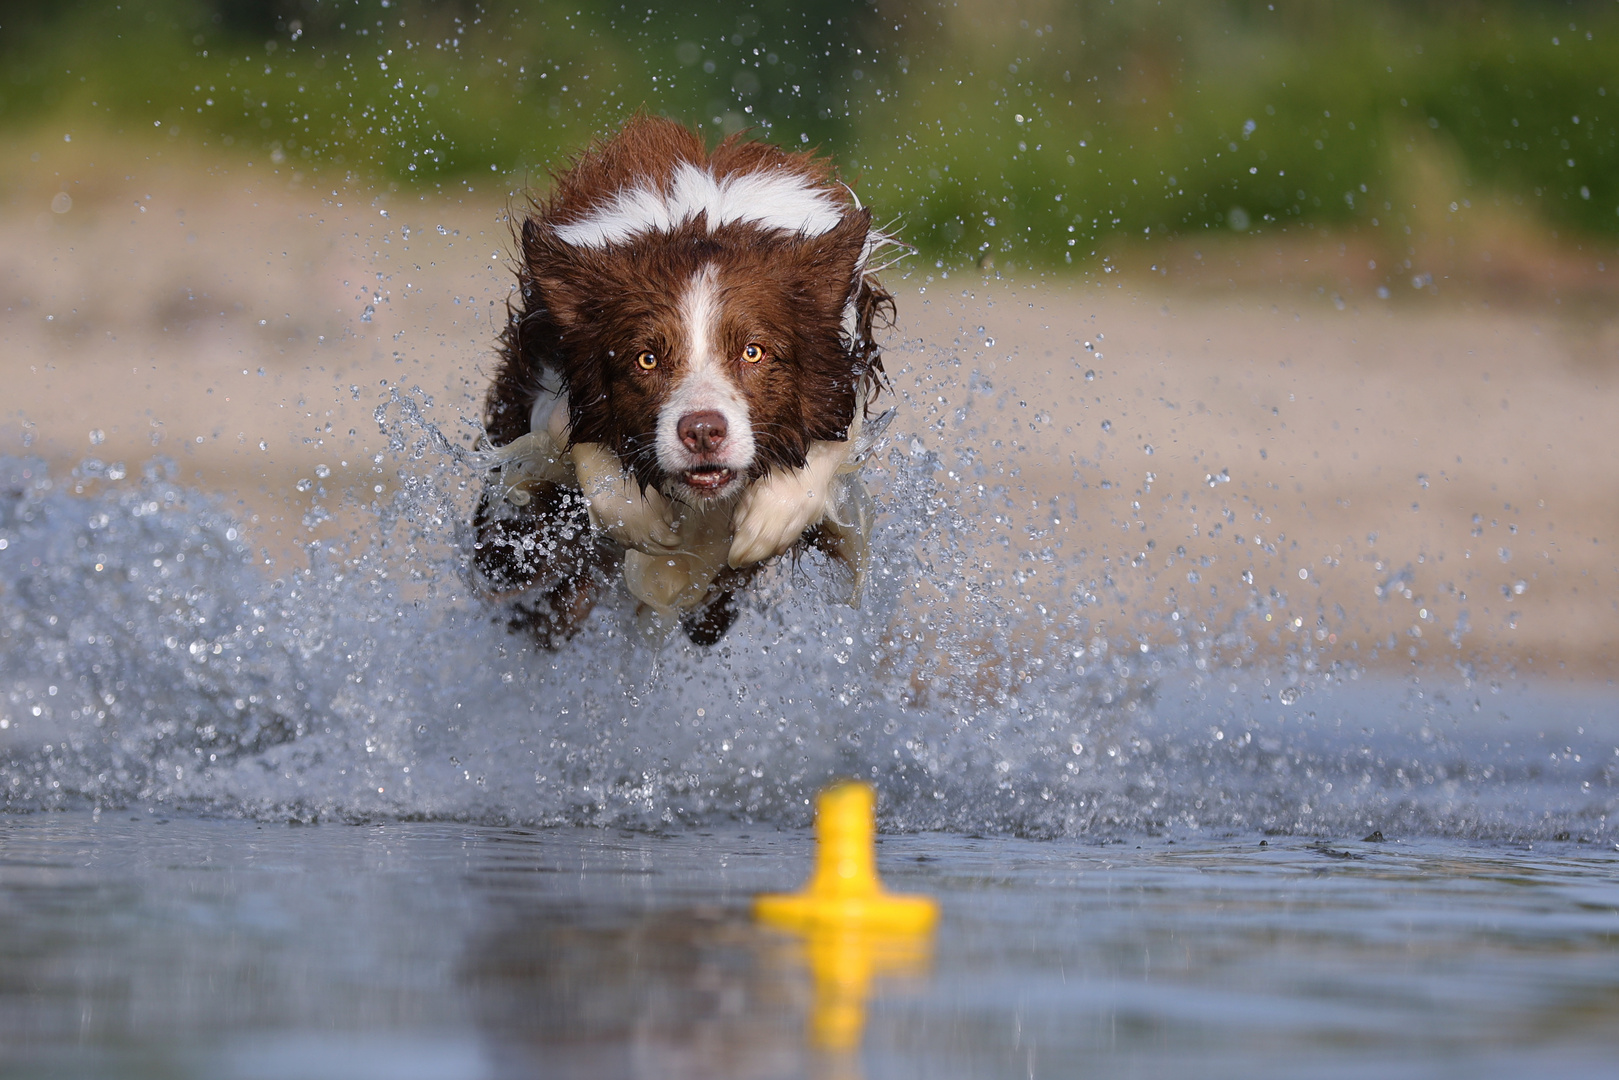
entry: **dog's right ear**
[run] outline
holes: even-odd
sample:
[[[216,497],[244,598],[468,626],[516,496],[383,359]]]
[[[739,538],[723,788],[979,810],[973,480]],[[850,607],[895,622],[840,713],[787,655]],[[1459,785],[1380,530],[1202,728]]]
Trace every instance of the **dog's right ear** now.
[[[552,346],[546,363],[560,374],[569,394],[569,409],[572,438],[585,442],[609,442],[611,433],[601,428],[600,409],[592,412],[588,407],[609,397],[608,368],[590,359],[602,353],[601,329],[610,322],[607,308],[623,291],[615,283],[612,264],[602,253],[565,243],[544,220],[531,218],[523,224],[521,283],[526,310],[535,321],[542,324]]]
[[[554,231],[532,216],[522,226],[522,259],[521,282],[528,311],[544,310],[562,331],[573,328],[588,320],[590,307],[603,293],[594,284],[598,275],[585,253],[557,238]]]

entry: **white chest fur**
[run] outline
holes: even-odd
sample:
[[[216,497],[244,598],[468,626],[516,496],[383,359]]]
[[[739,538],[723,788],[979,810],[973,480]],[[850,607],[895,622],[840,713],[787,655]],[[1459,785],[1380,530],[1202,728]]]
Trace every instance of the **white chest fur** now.
[[[499,473],[494,483],[504,498],[518,505],[527,504],[534,484],[548,481],[578,488],[586,495],[592,523],[625,545],[624,585],[636,599],[664,618],[701,605],[712,583],[727,566],[740,567],[763,561],[792,545],[805,528],[818,525],[831,542],[827,545],[848,570],[846,603],[858,604],[866,566],[868,543],[875,506],[857,471],[892,412],[862,426],[863,401],[846,441],[812,444],[809,463],[802,469],[763,477],[736,499],[705,505],[674,504],[655,491],[643,492],[615,455],[599,444],[567,444],[567,398],[549,387],[533,408],[530,433],[503,447],[484,449],[478,463]]]

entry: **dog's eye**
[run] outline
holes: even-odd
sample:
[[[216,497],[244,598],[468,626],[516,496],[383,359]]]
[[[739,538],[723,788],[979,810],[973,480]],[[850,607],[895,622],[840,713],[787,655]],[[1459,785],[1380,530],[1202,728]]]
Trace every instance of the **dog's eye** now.
[[[637,358],[638,365],[644,370],[652,370],[657,366],[658,360],[656,355],[650,351],[642,351]]]
[[[764,359],[766,354],[764,348],[756,342],[749,342],[744,349],[742,355],[744,361],[751,364],[759,362]]]

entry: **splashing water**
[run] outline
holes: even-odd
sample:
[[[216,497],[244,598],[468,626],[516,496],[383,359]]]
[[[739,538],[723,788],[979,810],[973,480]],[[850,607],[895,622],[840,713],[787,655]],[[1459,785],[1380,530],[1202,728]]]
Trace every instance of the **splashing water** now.
[[[910,436],[880,444],[873,472],[883,506],[864,608],[832,606],[820,585],[834,571],[813,554],[762,574],[747,609],[720,646],[704,651],[678,638],[659,649],[637,637],[630,602],[610,597],[569,645],[548,654],[509,634],[465,582],[466,498],[476,479],[410,396],[397,393],[378,413],[402,467],[400,492],[369,507],[371,539],[310,545],[308,568],[284,574],[256,563],[229,516],[159,462],[131,481],[93,460],[77,468],[71,493],[36,460],[0,461],[0,781],[9,810],[137,804],[304,820],[387,818],[610,824],[641,828],[730,820],[804,825],[814,792],[835,775],[857,775],[879,785],[885,828],[1111,837],[1146,831],[1415,831],[1464,836],[1608,836],[1615,805],[1614,725],[1598,702],[1526,694],[1491,715],[1456,687],[1380,682],[1348,668],[1290,681],[1273,699],[1263,667],[1238,682],[1209,678],[1177,651],[1103,640],[1089,628],[1084,589],[1032,633],[1018,603],[987,586],[985,553],[961,510],[941,497],[938,457]]]

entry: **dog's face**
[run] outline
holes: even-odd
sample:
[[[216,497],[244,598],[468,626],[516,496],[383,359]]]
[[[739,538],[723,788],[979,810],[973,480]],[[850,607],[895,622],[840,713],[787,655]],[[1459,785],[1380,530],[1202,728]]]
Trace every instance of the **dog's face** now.
[[[569,394],[573,439],[609,445],[642,483],[689,503],[730,498],[767,470],[802,467],[810,441],[842,439],[853,416],[859,372],[844,339],[844,318],[863,262],[870,213],[849,207],[835,226],[813,237],[736,222],[711,229],[700,219],[665,232],[647,233],[610,246],[567,244],[553,227],[531,219],[522,231],[525,280],[560,331],[558,360]]]

